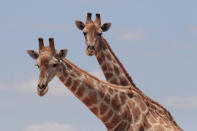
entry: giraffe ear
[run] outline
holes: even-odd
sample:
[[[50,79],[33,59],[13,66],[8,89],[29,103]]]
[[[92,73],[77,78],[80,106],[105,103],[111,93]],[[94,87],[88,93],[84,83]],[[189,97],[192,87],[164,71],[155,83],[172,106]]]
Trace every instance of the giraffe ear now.
[[[27,51],[28,55],[34,59],[36,59],[40,56],[39,55],[36,51],[32,50],[27,50],[26,53]]]
[[[111,23],[104,23],[101,27],[101,28],[103,31],[104,32],[108,31],[111,26]]]
[[[67,49],[61,49],[59,52],[58,51],[56,56],[61,59],[65,58],[67,54]]]
[[[81,21],[75,21],[75,23],[77,27],[79,30],[83,30],[85,26],[83,22]]]

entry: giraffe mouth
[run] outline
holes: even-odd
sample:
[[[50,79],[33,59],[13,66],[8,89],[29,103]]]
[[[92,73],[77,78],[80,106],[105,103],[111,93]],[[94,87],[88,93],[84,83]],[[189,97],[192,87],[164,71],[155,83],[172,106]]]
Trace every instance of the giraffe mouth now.
[[[95,49],[93,49],[87,48],[86,50],[86,54],[89,56],[93,56],[95,53]]]
[[[40,96],[44,96],[48,91],[48,85],[44,85],[46,86],[38,86],[37,89],[37,94]]]

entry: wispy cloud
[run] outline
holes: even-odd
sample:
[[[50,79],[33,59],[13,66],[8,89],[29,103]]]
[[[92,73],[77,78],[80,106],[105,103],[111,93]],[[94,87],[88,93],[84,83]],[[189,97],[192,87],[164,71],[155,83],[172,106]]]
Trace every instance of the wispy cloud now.
[[[175,108],[188,109],[197,109],[197,96],[186,96],[182,97],[178,96],[174,96],[170,97],[167,97],[161,100],[162,103],[167,106]]]
[[[54,30],[61,31],[70,30],[74,30],[74,27],[65,25],[57,24],[39,24],[33,23],[35,24],[25,23],[11,23],[10,26],[17,28],[27,29],[40,30]]]
[[[186,31],[186,32],[191,33],[195,33],[196,35],[197,31],[197,26],[191,26],[187,28]]]
[[[120,33],[118,33],[118,39],[121,40],[144,40],[145,38],[145,33],[144,29],[140,28],[139,29],[128,31],[120,31]]]
[[[172,47],[176,49],[184,49],[182,50],[190,49],[194,49],[196,44],[195,44],[188,42],[176,42],[172,44]]]
[[[50,123],[46,122],[48,123],[39,124],[31,125],[24,130],[25,131],[76,131],[76,130],[73,126],[69,124],[59,123]]]
[[[80,2],[92,2],[90,3],[97,2],[101,2],[105,0],[80,0]]]

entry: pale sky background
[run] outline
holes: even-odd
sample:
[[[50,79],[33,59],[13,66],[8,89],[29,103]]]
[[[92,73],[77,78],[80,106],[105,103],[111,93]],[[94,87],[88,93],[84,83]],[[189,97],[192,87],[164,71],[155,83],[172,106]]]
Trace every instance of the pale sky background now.
[[[34,66],[35,62],[24,52],[28,49],[38,49],[37,39],[42,36],[45,40],[45,44],[48,44],[48,37],[54,37],[57,49],[64,48],[68,48],[68,59],[80,67],[92,73],[102,79],[104,79],[101,71],[95,57],[90,57],[85,54],[85,40],[81,32],[75,27],[74,20],[80,20],[85,21],[87,12],[93,12],[93,20],[95,17],[94,13],[101,13],[102,23],[107,22],[112,22],[111,29],[103,34],[112,48],[131,76],[138,87],[146,94],[166,107],[171,113],[179,125],[186,131],[193,131],[197,129],[196,125],[197,119],[197,18],[197,0],[191,0],[116,0],[18,0],[0,0],[0,43],[1,47],[0,54],[1,63],[0,74],[0,131],[99,131],[106,131],[104,125],[77,99],[63,85],[56,77],[50,84],[50,88],[48,94],[43,97],[36,96],[36,88],[39,70]]]

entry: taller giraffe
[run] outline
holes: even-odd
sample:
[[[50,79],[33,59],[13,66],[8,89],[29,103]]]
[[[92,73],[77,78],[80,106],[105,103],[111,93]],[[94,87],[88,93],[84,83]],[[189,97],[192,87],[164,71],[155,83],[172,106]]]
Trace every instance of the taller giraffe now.
[[[104,74],[107,81],[113,84],[126,86],[128,85],[132,85],[132,86],[137,88],[133,81],[121,63],[118,58],[117,58],[107,42],[102,35],[102,32],[105,32],[110,28],[111,24],[112,23],[104,23],[101,27],[101,21],[100,14],[96,14],[96,18],[94,22],[91,19],[92,14],[88,12],[85,25],[82,21],[75,21],[77,27],[81,30],[82,30],[85,37],[87,47],[86,50],[87,55],[91,56],[94,55],[95,55],[100,66]]]
[[[67,50],[63,49],[57,52],[54,45],[54,41],[51,37],[49,40],[49,46],[47,47],[44,46],[43,39],[39,38],[39,53],[33,50],[28,50],[27,53],[34,59],[35,59],[39,68],[40,72],[37,89],[38,95],[42,96],[46,94],[49,88],[48,84],[56,75],[72,93],[76,96],[100,119],[109,131],[145,131],[143,130],[152,131],[181,131],[181,130],[174,120],[170,113],[163,107],[146,96],[138,90],[130,85],[131,86],[119,86],[111,84],[101,81],[83,70],[79,68],[68,60],[64,58],[67,54]]]

